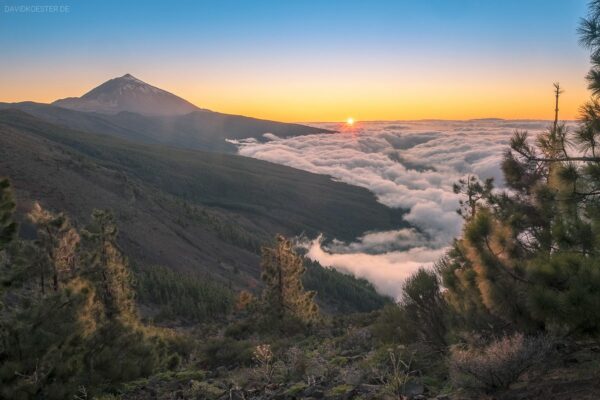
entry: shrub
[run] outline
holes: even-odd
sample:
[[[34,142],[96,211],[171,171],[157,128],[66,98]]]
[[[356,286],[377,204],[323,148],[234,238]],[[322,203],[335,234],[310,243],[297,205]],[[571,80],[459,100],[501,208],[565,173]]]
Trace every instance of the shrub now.
[[[535,336],[527,337],[519,333],[514,335],[505,337],[480,348],[470,348],[464,349],[456,348],[452,349],[450,365],[452,379],[457,386],[482,389],[488,392],[505,388],[519,379],[522,374],[536,366],[542,364],[549,355],[552,347],[551,341],[545,336]]]
[[[254,350],[253,354],[253,358],[256,363],[256,371],[258,375],[262,378],[268,383],[270,383],[274,372],[273,353],[271,349],[271,346],[267,344],[257,345]]]
[[[350,325],[347,329],[346,334],[340,339],[339,343],[340,349],[344,352],[348,354],[358,354],[362,352],[367,352],[372,346],[373,338],[373,334],[369,328],[357,328]]]
[[[365,380],[382,385],[384,391],[396,398],[404,398],[406,388],[408,383],[413,381],[419,377],[421,372],[415,362],[416,351],[403,345],[400,345],[387,348],[381,348],[369,355],[366,359],[361,362],[361,367],[365,372]]]
[[[286,351],[284,356],[289,378],[297,380],[303,378],[306,372],[308,363],[308,359],[306,355],[299,347],[293,346]]]
[[[346,384],[341,384],[332,388],[328,391],[326,395],[329,397],[336,397],[340,396],[349,397],[353,391],[354,390],[354,386]]]
[[[445,352],[447,347],[448,317],[449,309],[441,291],[439,275],[434,271],[421,268],[406,280],[402,288],[403,293],[398,304],[390,305],[383,308],[371,329],[375,338],[380,342],[389,344],[393,343],[410,344],[419,343],[437,352]]]
[[[305,370],[305,378],[307,383],[311,385],[317,382],[323,381],[331,371],[331,366],[327,362],[325,358],[319,352],[315,352],[317,353],[312,354],[307,358]]]
[[[225,337],[232,338],[238,340],[244,339],[250,336],[256,329],[255,322],[248,319],[237,321],[233,321],[226,326],[224,333]]]
[[[386,344],[397,343],[403,343],[404,339],[402,334],[406,319],[405,312],[396,304],[391,304],[384,307],[380,312],[376,320],[371,327],[372,332],[374,337],[378,342]]]
[[[441,351],[445,350],[447,345],[445,336],[447,331],[446,321],[447,311],[447,305],[443,297],[440,286],[438,275],[433,271],[421,268],[417,272],[410,276],[403,285],[403,292],[400,304],[405,313],[405,325],[403,328],[406,336],[414,335],[414,341],[422,342]]]
[[[296,383],[291,386],[286,390],[285,395],[292,398],[298,398],[298,397],[302,391],[306,390],[308,386],[303,382],[300,382]]]
[[[239,313],[243,312],[249,309],[256,301],[255,296],[251,293],[245,290],[243,290],[237,294],[236,301],[235,300],[234,310]]]
[[[201,381],[191,380],[190,386],[184,393],[193,398],[200,398],[210,400],[214,399],[218,399],[225,394],[225,390],[219,387],[209,383]]]
[[[211,369],[215,369],[220,366],[231,367],[236,367],[241,365],[248,366],[252,364],[252,353],[253,349],[251,343],[246,341],[238,341],[228,338],[221,339],[212,339],[205,344],[201,351],[202,363],[207,367]]]

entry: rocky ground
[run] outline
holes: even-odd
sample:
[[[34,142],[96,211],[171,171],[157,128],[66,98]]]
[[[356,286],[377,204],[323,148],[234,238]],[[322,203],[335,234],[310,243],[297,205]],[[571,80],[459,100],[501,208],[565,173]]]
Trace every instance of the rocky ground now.
[[[530,372],[507,389],[494,393],[485,393],[481,391],[455,388],[449,383],[445,383],[443,387],[434,387],[428,383],[429,378],[408,379],[402,388],[403,394],[394,394],[389,382],[379,384],[360,382],[367,374],[357,374],[355,382],[351,376],[345,376],[345,382],[341,381],[339,376],[329,380],[309,378],[295,382],[264,383],[257,368],[232,370],[222,367],[211,372],[201,371],[185,371],[158,375],[149,379],[131,383],[119,390],[120,394],[114,397],[131,400],[152,399],[170,400],[189,399],[237,400],[253,400],[332,399],[336,400],[357,399],[367,400],[372,399],[391,400],[395,399],[418,400],[469,400],[474,399],[497,400],[520,400],[533,399],[556,400],[591,400],[600,398],[600,346],[591,342],[568,345],[560,345],[555,358],[538,370]],[[234,383],[246,380],[243,384]]]

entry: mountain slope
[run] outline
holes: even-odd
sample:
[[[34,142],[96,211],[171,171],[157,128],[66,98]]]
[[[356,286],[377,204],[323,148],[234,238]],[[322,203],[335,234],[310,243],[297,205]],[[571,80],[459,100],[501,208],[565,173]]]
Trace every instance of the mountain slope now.
[[[128,112],[123,112],[113,115],[90,112],[82,112],[46,104],[27,102],[20,103],[0,103],[0,109],[19,109],[50,123],[78,130],[103,134],[140,142],[166,145],[189,149],[195,149],[233,153],[237,152],[236,146],[226,141],[226,139],[236,139],[253,138],[260,141],[264,140],[263,133],[271,133],[283,137],[332,132],[323,129],[296,124],[284,123],[201,110],[186,115],[176,116],[149,116]]]
[[[332,132],[324,129],[295,124],[264,120],[237,115],[224,114],[199,108],[187,101],[171,93],[148,84],[126,73],[126,75],[108,81],[91,90],[82,96],[57,100],[50,105],[29,102],[19,103],[0,103],[0,109],[17,108],[32,114],[49,122],[73,129],[106,134],[130,140],[164,144],[177,147],[234,153],[238,150],[228,139],[245,139],[252,138],[260,141],[265,140],[264,134],[269,133],[284,137],[310,134]]]
[[[148,84],[126,73],[124,76],[112,79],[91,90],[79,98],[74,97],[57,100],[51,104],[61,107],[81,111],[114,114],[125,111],[148,115],[183,115],[200,109],[185,100],[171,93]]]
[[[332,181],[329,177],[312,174],[290,168],[239,156],[182,150],[162,146],[141,144],[93,133],[76,131],[53,125],[18,110],[2,110],[0,114],[0,175],[7,175],[13,180],[22,213],[34,199],[55,210],[65,210],[78,221],[85,221],[93,208],[107,208],[115,211],[122,233],[122,245],[136,263],[165,265],[177,269],[192,269],[204,272],[240,286],[255,285],[258,277],[258,251],[261,244],[271,239],[276,232],[292,235],[303,233],[314,235],[323,232],[328,237],[350,240],[365,231],[377,229],[393,229],[403,225],[400,211],[390,209],[376,202],[374,196],[367,190]]]

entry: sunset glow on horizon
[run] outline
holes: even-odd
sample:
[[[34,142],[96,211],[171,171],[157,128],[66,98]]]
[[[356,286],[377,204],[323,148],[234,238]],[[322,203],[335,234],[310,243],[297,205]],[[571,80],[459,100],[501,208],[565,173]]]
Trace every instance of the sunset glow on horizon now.
[[[68,14],[46,15],[0,13],[0,42],[5,50],[0,75],[0,102],[50,102],[60,98],[80,96],[109,79],[129,73],[146,82],[175,94],[204,109],[282,121],[346,121],[348,114],[359,120],[504,118],[509,119],[551,119],[553,115],[552,83],[558,80],[565,89],[560,106],[560,119],[576,119],[580,105],[589,97],[584,77],[589,67],[587,52],[577,44],[576,28],[580,16],[585,14],[585,0],[568,2],[510,1],[500,4],[466,1],[451,6],[441,0],[423,3],[383,1],[370,6],[361,2],[349,2],[343,9],[323,2],[279,3],[252,3],[236,2],[201,4],[182,2],[172,10],[163,2],[151,2],[141,7],[112,2],[73,4]],[[149,18],[161,29],[148,28]],[[86,30],[81,29],[81,21],[86,21]]]

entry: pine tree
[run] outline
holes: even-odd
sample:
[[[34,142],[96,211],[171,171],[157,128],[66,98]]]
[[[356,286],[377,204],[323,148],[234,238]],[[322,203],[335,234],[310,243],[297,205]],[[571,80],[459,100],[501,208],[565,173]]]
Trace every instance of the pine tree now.
[[[587,17],[582,20],[578,30],[581,45],[587,48],[591,51],[590,59],[592,66],[586,78],[588,82],[588,87],[594,96],[600,95],[600,2],[597,0],[592,0],[589,4],[589,12]]]
[[[9,295],[0,299],[10,298],[0,312],[0,398],[31,398],[60,399],[71,398],[82,385],[94,395],[98,395],[98,387],[148,376],[171,361],[170,339],[155,329],[142,325],[136,315],[127,263],[115,244],[117,232],[111,214],[100,211],[93,212],[92,223],[85,232],[82,246],[78,246],[79,235],[65,215],[52,213],[36,204],[29,216],[38,224],[38,238],[33,244],[17,239],[10,244],[11,263],[0,270],[0,277]],[[30,272],[39,272],[40,260],[44,266],[43,272],[53,277],[52,289],[40,295],[38,275]]]
[[[459,194],[465,197],[465,199],[460,199],[459,202],[460,207],[456,212],[466,220],[471,219],[476,214],[477,210],[481,205],[480,203],[491,198],[493,187],[493,179],[490,178],[485,180],[484,182],[480,182],[475,176],[470,175],[465,179],[461,179],[453,185],[453,190],[455,194]]]
[[[16,233],[17,227],[16,221],[14,223],[13,216],[15,206],[9,180],[5,178],[0,180],[0,252],[5,249],[8,244],[12,241]]]
[[[592,1],[589,17],[583,21],[581,29],[582,43],[592,50],[592,69],[588,75],[593,98],[582,107],[581,121],[577,129],[571,132],[559,119],[559,102],[562,89],[559,84],[554,84],[554,122],[547,130],[533,139],[525,132],[515,132],[502,165],[505,181],[510,191],[501,195],[485,194],[483,206],[466,221],[462,237],[455,244],[453,250],[440,268],[448,301],[459,312],[491,321],[498,319],[514,330],[560,329],[575,333],[600,333],[600,316],[597,312],[600,302],[600,156],[597,152],[600,135],[600,106],[597,98],[600,94],[600,1]]]
[[[318,308],[314,301],[315,292],[305,291],[302,282],[302,276],[305,271],[302,257],[295,253],[291,241],[278,234],[274,247],[263,247],[261,264],[262,272],[261,277],[265,285],[263,293],[263,300],[266,307],[267,314],[276,320],[281,321],[289,317],[308,323],[316,321],[319,316]]]
[[[446,323],[447,317],[447,305],[444,299],[440,288],[438,275],[433,271],[421,268],[404,282],[400,304],[405,315],[406,320],[404,324],[400,329],[412,328],[415,333],[415,339],[432,347],[440,351],[445,351],[447,344],[446,336],[447,332],[447,327]]]
[[[54,292],[59,290],[60,281],[65,279],[65,276],[71,276],[74,272],[76,264],[76,253],[80,238],[78,233],[71,223],[68,217],[63,213],[55,214],[43,208],[37,201],[28,215],[31,221],[37,225],[37,242],[39,250],[37,260],[39,267],[39,275],[40,289],[43,295],[46,287],[45,279],[46,271],[49,270],[52,277],[52,288]]]
[[[105,307],[106,316],[110,319],[118,317],[125,320],[136,318],[134,299],[134,292],[132,286],[132,278],[127,260],[123,255],[117,244],[118,231],[112,214],[104,210],[93,210],[92,215],[92,222],[83,232],[85,251],[83,256],[87,272],[94,283]]]

